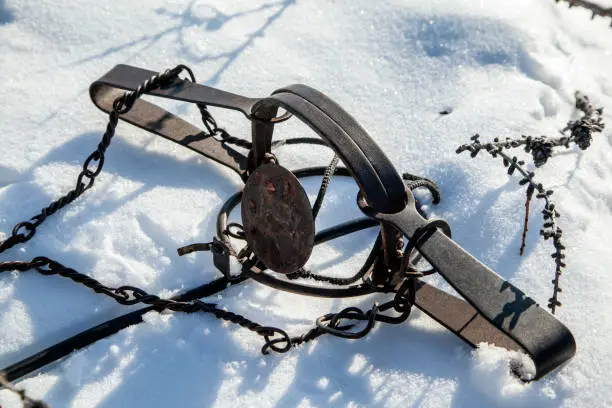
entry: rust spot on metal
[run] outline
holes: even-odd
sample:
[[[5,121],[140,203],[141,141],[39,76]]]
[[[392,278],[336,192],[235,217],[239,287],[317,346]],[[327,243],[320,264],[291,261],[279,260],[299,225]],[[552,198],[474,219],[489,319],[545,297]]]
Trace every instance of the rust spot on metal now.
[[[265,182],[265,188],[267,192],[271,193],[276,191],[274,184],[270,181],[269,180]]]
[[[291,273],[302,267],[310,256],[314,245],[315,225],[309,200],[298,180],[291,172],[276,164],[268,163],[258,167],[248,179],[243,192],[242,204],[242,217],[247,242],[257,257],[271,270],[282,273]]]

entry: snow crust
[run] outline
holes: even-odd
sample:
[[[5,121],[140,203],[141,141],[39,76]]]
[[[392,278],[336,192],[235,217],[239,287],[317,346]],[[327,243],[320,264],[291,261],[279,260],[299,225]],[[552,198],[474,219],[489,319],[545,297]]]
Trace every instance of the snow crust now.
[[[524,192],[495,159],[454,154],[456,147],[477,132],[485,139],[525,134],[554,135],[573,114],[573,91],[583,90],[597,106],[612,107],[612,31],[601,18],[591,22],[587,11],[558,6],[551,0],[466,0],[246,1],[196,0],[189,2],[94,0],[0,0],[0,234],[7,234],[15,223],[28,218],[72,187],[83,160],[95,148],[107,118],[89,102],[88,85],[116,64],[126,63],[159,71],[183,62],[193,68],[200,82],[244,95],[262,96],[290,83],[306,83],[328,94],[362,122],[399,170],[435,179],[442,188],[442,203],[427,210],[450,221],[456,241],[543,305],[548,301],[554,271],[549,244],[538,239],[539,209],[533,211],[525,256],[519,258]],[[419,312],[401,327],[379,326],[368,338],[353,342],[327,336],[284,355],[260,356],[261,338],[206,315],[148,314],[145,322],[85,349],[17,384],[56,407],[245,406],[271,407],[364,406],[473,407],[612,407],[612,349],[610,345],[612,286],[608,271],[612,241],[612,139],[607,129],[586,152],[574,150],[556,156],[536,174],[546,186],[553,188],[568,248],[568,267],[562,279],[560,319],[570,327],[578,342],[578,354],[567,366],[537,383],[522,384],[509,374],[510,353],[485,345],[474,351]],[[215,216],[222,202],[241,187],[241,181],[228,171],[176,145],[122,123],[95,188],[68,209],[49,219],[30,243],[0,255],[0,261],[46,255],[110,285],[132,284],[165,297],[217,277],[208,253],[178,258],[175,249],[187,243],[209,241],[214,234]],[[125,308],[61,278],[9,273],[0,276],[0,366],[4,367],[77,332],[125,312]],[[374,297],[344,301],[303,298],[248,283],[229,289],[212,301],[252,319],[297,333],[310,328],[317,316],[352,304],[368,308]],[[328,274],[346,275],[360,266],[375,236],[371,230],[317,248],[309,265]],[[334,179],[317,223],[319,229],[360,215],[354,204],[356,189],[352,182]],[[327,164],[331,154],[324,149],[284,147],[279,157],[288,168]],[[248,122],[235,113],[212,110],[218,121],[236,136],[249,136]],[[307,128],[292,121],[279,127],[281,137],[310,135]],[[167,103],[198,124],[196,109]],[[15,396],[0,390],[2,407],[18,406]],[[310,197],[315,198],[318,180],[305,183]]]

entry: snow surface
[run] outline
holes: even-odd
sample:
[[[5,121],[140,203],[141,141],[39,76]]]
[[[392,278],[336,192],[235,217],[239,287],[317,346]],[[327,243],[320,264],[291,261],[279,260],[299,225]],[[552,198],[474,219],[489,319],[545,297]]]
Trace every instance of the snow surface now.
[[[206,0],[187,2],[96,0],[0,0],[0,234],[7,234],[16,222],[26,219],[71,188],[84,158],[95,148],[107,118],[90,103],[88,85],[119,62],[159,70],[184,62],[193,68],[199,81],[241,94],[263,96],[284,85],[304,82],[332,96],[365,126],[398,168],[435,179],[442,187],[443,203],[429,211],[450,221],[456,241],[543,305],[551,294],[551,245],[538,239],[539,212],[534,206],[525,257],[518,257],[525,193],[495,159],[454,154],[456,147],[478,131],[486,141],[496,136],[553,135],[574,115],[573,94],[578,89],[588,94],[597,106],[612,107],[612,31],[604,20],[589,21],[589,12],[557,5],[551,0],[429,0],[341,1],[271,0],[267,2]],[[244,406],[270,407],[361,406],[475,407],[612,407],[612,349],[610,345],[612,286],[608,271],[612,238],[612,139],[607,129],[585,153],[576,149],[558,155],[536,174],[545,185],[553,189],[569,251],[558,317],[574,331],[579,353],[567,366],[535,384],[521,384],[508,374],[509,352],[486,346],[474,351],[421,313],[399,327],[381,325],[359,342],[326,337],[283,355],[261,356],[259,336],[203,315],[149,314],[145,322],[98,343],[16,384],[55,407]],[[46,255],[111,285],[132,284],[166,297],[217,277],[208,253],[178,258],[175,249],[183,244],[211,240],[219,205],[242,184],[235,175],[183,148],[122,123],[95,188],[68,209],[48,220],[31,243],[0,255],[0,261]],[[126,308],[61,278],[9,272],[0,278],[0,367],[7,365],[90,326],[126,312]],[[311,299],[278,292],[252,282],[231,288],[212,300],[251,319],[298,333],[310,327],[317,316],[350,305],[370,306],[374,297],[346,301]],[[361,264],[376,232],[366,231],[316,249],[309,266],[328,273],[347,274]],[[317,224],[319,228],[360,215],[354,204],[356,188],[350,181],[334,180]],[[289,168],[326,164],[331,156],[325,149],[284,147],[279,156]],[[236,113],[212,111],[232,134],[248,137],[248,123]],[[293,121],[278,127],[282,137],[309,135],[307,128]],[[18,406],[15,396],[1,390],[2,407]],[[169,104],[197,123],[196,110]],[[315,198],[318,180],[308,181],[308,193]],[[441,118],[437,112],[446,109],[453,112]]]

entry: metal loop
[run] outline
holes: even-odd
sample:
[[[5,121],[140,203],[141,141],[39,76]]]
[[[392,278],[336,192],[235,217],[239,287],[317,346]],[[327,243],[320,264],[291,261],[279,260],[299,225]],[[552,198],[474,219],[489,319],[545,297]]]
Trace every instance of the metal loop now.
[[[40,273],[44,275],[55,275],[57,272],[58,263],[44,257],[40,257],[40,259],[34,258],[33,262],[40,265],[34,267]]]
[[[263,327],[257,331],[259,331],[262,333],[264,338],[266,342],[262,348],[261,352],[265,355],[269,354],[270,349],[276,352],[280,353],[284,353],[290,350],[292,345],[292,341],[288,334],[284,331],[278,328],[272,327]],[[277,334],[282,337],[275,339],[271,338]],[[285,345],[282,348],[276,345],[280,343]]]
[[[23,243],[31,239],[35,235],[36,231],[36,227],[32,222],[26,221],[27,222],[22,222],[16,225],[13,230],[12,233],[13,238],[22,243]],[[25,229],[24,233],[19,231]]]
[[[126,305],[133,305],[141,302],[144,297],[151,296],[146,292],[139,288],[131,286],[121,286],[112,292],[119,296],[115,298],[119,303]]]
[[[45,257],[40,256],[32,259],[31,263],[32,267],[36,268],[37,269],[41,268],[46,265],[48,265],[51,261],[50,259]]]
[[[416,237],[418,233],[417,241],[419,241],[422,237],[426,236],[430,229],[431,230],[440,229],[447,237],[451,238],[452,236],[450,226],[446,220],[437,218],[427,220],[427,224],[415,233]]]
[[[276,124],[281,123],[289,119],[294,115],[288,111],[286,111],[286,112],[276,117],[269,119],[259,118],[256,116],[252,114],[247,118],[251,120],[255,121],[267,123],[271,123]],[[256,110],[256,107],[253,107],[253,110]]]
[[[423,271],[419,270],[412,265],[410,261],[410,257],[415,250],[434,233],[439,229],[450,238],[451,236],[451,232],[449,224],[444,219],[431,219],[422,227],[418,228],[410,239],[404,251],[400,268],[400,275],[410,278],[419,278],[433,274],[438,272],[435,268]]]
[[[224,232],[229,236],[233,238],[241,240],[245,240],[246,238],[244,228],[241,224],[234,222],[228,224],[225,231]],[[236,231],[232,231],[232,227],[236,229]]]
[[[287,111],[285,113],[281,115],[271,119],[267,120],[268,122],[276,124],[281,123],[289,119],[293,116],[293,114]]]
[[[337,337],[352,339],[358,339],[363,337],[369,333],[374,326],[379,309],[379,305],[376,301],[371,310],[365,313],[360,309],[356,307],[349,307],[338,313],[325,315],[320,317],[316,320],[316,324],[319,330]],[[366,326],[361,330],[357,332],[353,332],[349,331],[355,324],[340,325],[341,319],[367,321]],[[327,324],[323,324],[326,322],[330,322]]]
[[[268,163],[270,163],[278,165],[278,159],[275,154],[268,152],[269,153],[265,153],[263,162],[267,164]]]
[[[118,114],[124,114],[128,112],[131,108],[131,106],[126,105],[126,98],[127,100],[129,94],[134,92],[128,92],[126,91],[123,95],[116,98],[113,103],[113,110]]]
[[[83,172],[88,178],[92,178],[96,177],[101,173],[104,163],[105,156],[96,150],[86,159],[83,165]],[[92,171],[89,167],[92,161],[97,163],[97,167]]]
[[[405,313],[410,311],[415,302],[416,298],[416,278],[409,278],[404,281],[398,290],[393,300],[393,309],[399,313]]]
[[[83,172],[77,177],[77,185],[76,190],[81,192],[85,191],[89,189],[94,185],[95,179],[94,177],[90,177],[87,173]],[[83,178],[87,178],[88,180],[87,184],[83,183]]]
[[[195,83],[197,82],[194,74],[191,68],[183,64],[178,64],[174,69],[170,70],[169,74],[168,79],[172,79],[174,77],[178,76],[182,70],[186,71],[190,77],[191,82]]]

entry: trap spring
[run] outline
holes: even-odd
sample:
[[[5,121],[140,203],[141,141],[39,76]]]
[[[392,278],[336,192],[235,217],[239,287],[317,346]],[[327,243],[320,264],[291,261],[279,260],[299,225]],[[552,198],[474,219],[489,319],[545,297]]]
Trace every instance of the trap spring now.
[[[245,183],[244,191],[237,192],[221,208],[217,222],[217,233],[212,242],[190,245],[179,249],[180,255],[200,250],[212,251],[215,265],[224,277],[169,299],[162,299],[133,286],[109,287],[50,258],[38,257],[30,261],[0,261],[0,272],[35,270],[44,275],[58,275],[72,280],[125,305],[142,304],[146,307],[91,328],[0,371],[6,381],[13,381],[94,342],[142,320],[143,313],[168,309],[188,313],[203,312],[240,325],[264,337],[262,352],[282,352],[324,334],[348,338],[363,338],[377,322],[397,324],[407,320],[414,305],[474,347],[483,341],[528,354],[535,364],[535,375],[524,380],[536,380],[568,361],[576,352],[575,340],[567,328],[524,293],[477,260],[452,240],[448,223],[439,219],[427,219],[411,191],[425,187],[432,195],[434,204],[440,200],[439,190],[432,181],[408,174],[401,177],[381,149],[352,116],[325,95],[305,85],[292,85],[278,90],[266,98],[249,98],[197,84],[192,71],[184,65],[159,73],[125,65],[118,65],[90,86],[90,95],[96,106],[109,115],[109,123],[97,148],[86,160],[74,189],[45,208],[30,220],[17,224],[12,233],[0,246],[0,253],[31,240],[46,218],[72,202],[93,186],[104,165],[104,158],[120,119],[182,145],[234,170]],[[302,295],[336,298],[361,296],[378,292],[391,295],[390,299],[366,311],[353,307],[319,317],[310,331],[298,336],[291,336],[281,329],[258,324],[244,317],[198,300],[251,278],[274,288]],[[303,269],[315,245],[353,232],[378,226],[380,232],[364,265],[352,277],[340,278],[321,275]],[[359,187],[357,202],[365,217],[315,233],[314,222],[333,175],[353,178]],[[273,151],[283,145],[309,143],[327,146],[333,150],[334,158],[328,166],[289,171],[280,165]],[[219,126],[208,110],[211,106],[240,111],[251,123],[251,140],[236,138]],[[141,98],[145,94],[197,104],[205,131]],[[293,116],[309,126],[319,137],[273,140],[275,125]],[[321,187],[312,208],[298,178],[323,176]],[[433,273],[439,273],[464,299],[453,296],[425,282],[423,278]],[[228,222],[229,213],[242,202],[242,225]],[[235,257],[242,266],[241,274],[231,275],[229,257]],[[433,269],[421,271],[415,264],[424,257]],[[309,279],[327,283],[323,285],[307,285]],[[235,241],[246,242],[242,248],[234,248]],[[184,70],[190,78],[179,78]],[[287,112],[278,117],[280,107]]]

